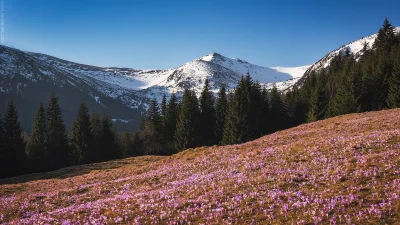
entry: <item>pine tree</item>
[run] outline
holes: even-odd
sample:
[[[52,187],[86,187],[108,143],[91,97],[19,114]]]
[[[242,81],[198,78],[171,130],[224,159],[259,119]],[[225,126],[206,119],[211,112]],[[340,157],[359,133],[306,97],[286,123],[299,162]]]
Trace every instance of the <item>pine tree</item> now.
[[[70,160],[70,155],[66,130],[64,122],[62,118],[62,114],[61,109],[58,102],[58,99],[53,93],[50,97],[49,103],[46,111],[47,143],[47,150],[49,154],[50,160],[49,166],[51,169],[55,169],[66,166],[70,165],[69,158]]]
[[[17,110],[15,106],[13,101],[10,101],[8,105],[6,113],[3,120],[3,142],[4,140],[1,156],[1,164],[3,167],[1,172],[3,177],[8,176],[13,176],[21,174],[25,169],[26,156],[25,151],[25,147],[26,143],[23,136],[22,129],[19,122]]]
[[[170,98],[167,106],[166,113],[164,121],[165,127],[164,134],[163,136],[166,142],[167,153],[171,154],[175,152],[174,139],[174,138],[176,131],[176,127],[178,115],[178,106],[177,99],[175,94],[172,94]]]
[[[263,94],[261,87],[261,85],[257,82],[253,82],[251,79],[249,73],[247,78],[251,80],[246,81],[249,83],[248,94],[250,97],[248,100],[249,108],[248,115],[249,113],[248,120],[248,132],[246,135],[246,139],[243,141],[249,141],[254,139],[260,137],[263,133],[261,125],[262,124],[264,119],[262,114],[264,101]]]
[[[162,98],[161,107],[161,117],[164,119],[166,115],[167,109],[167,104],[166,95],[164,94]]]
[[[101,142],[102,154],[101,161],[105,161],[113,159],[120,158],[122,154],[121,153],[120,149],[118,149],[116,135],[116,131],[111,120],[108,116],[107,114],[104,114],[102,119],[101,122],[102,127]]]
[[[296,110],[296,100],[297,100],[295,95],[296,93],[292,90],[288,90],[284,96],[283,103],[284,114],[287,121],[287,124],[289,127],[297,125],[296,122],[295,114]]]
[[[165,145],[167,144],[166,133],[166,120],[167,108],[167,104],[166,95],[164,94],[162,98],[161,104],[160,109],[161,107],[160,118],[161,116],[160,121],[161,130],[161,135],[163,139],[163,141]]]
[[[381,29],[378,32],[378,34],[373,46],[376,51],[384,53],[384,54],[390,51],[392,49],[391,48],[395,42],[395,35],[394,28],[387,18],[385,18],[384,22]]]
[[[90,118],[91,130],[91,135],[93,138],[93,142],[92,146],[89,150],[88,154],[88,158],[87,156],[89,162],[98,162],[106,158],[104,152],[103,154],[103,149],[101,144],[102,140],[102,124],[101,119],[99,115],[95,113],[93,113]]]
[[[334,116],[343,115],[345,114],[357,112],[357,104],[354,97],[354,90],[353,83],[347,79],[344,79],[346,80],[342,82],[337,91],[329,106],[328,113],[329,116]]]
[[[262,98],[263,100],[260,111],[261,118],[259,124],[260,122],[260,130],[262,133],[262,135],[268,134],[270,131],[270,119],[269,121],[270,113],[270,106],[268,92],[264,87],[262,90]]]
[[[150,103],[149,109],[148,109],[146,117],[146,125],[149,126],[157,131],[160,131],[161,127],[162,129],[161,122],[161,118],[159,110],[159,107],[157,102],[156,99],[152,99]]]
[[[310,100],[309,106],[309,110],[307,114],[307,122],[313,122],[318,120],[318,93],[316,89],[312,92],[312,94]]]
[[[224,145],[240,143],[246,141],[249,135],[249,124],[250,108],[251,88],[252,82],[249,75],[241,78],[237,87],[234,92],[229,99],[228,107],[227,112],[227,116],[224,128],[222,142]]]
[[[179,113],[176,127],[175,142],[176,149],[179,151],[189,148],[198,146],[198,134],[197,136],[198,128],[198,124],[199,113],[198,102],[194,92],[186,89],[184,92]]]
[[[271,108],[270,111],[271,125],[270,123],[273,132],[280,130],[286,127],[286,122],[283,114],[284,110],[281,95],[278,91],[276,87],[274,86],[270,94],[270,104]]]
[[[4,143],[5,145],[4,127],[4,120],[2,115],[0,113],[0,170],[3,172],[0,172],[0,178],[3,177],[7,168],[5,166],[4,162],[6,162],[6,153]]]
[[[71,143],[73,151],[72,158],[72,162],[75,164],[79,164],[89,162],[90,150],[92,147],[93,140],[92,129],[90,121],[90,117],[86,106],[84,102],[82,101],[79,107],[77,115],[72,127],[71,139]]]
[[[213,130],[214,128],[215,115],[214,102],[213,94],[210,90],[210,86],[209,81],[207,78],[205,81],[204,87],[201,93],[200,100],[200,124],[201,124],[199,133],[200,144],[202,145],[209,146],[215,144],[215,138]]]
[[[400,45],[398,45],[395,49],[393,53],[393,59],[394,59],[392,75],[389,80],[388,89],[389,87],[387,99],[387,104],[389,108],[396,108],[400,107]]]
[[[134,135],[129,132],[124,132],[123,137],[124,140],[123,141],[124,155],[129,157],[133,156],[137,156],[136,154],[136,150],[134,145],[134,141],[135,135]]]
[[[40,172],[48,170],[48,165],[50,162],[50,160],[47,149],[47,134],[46,121],[45,110],[42,102],[41,102],[36,114],[34,122],[32,128],[30,137],[27,146],[27,155],[29,163],[30,170],[34,172]]]
[[[215,109],[215,119],[214,132],[216,143],[220,144],[222,140],[223,131],[225,123],[225,119],[228,105],[225,86],[223,84],[220,89],[218,93],[218,96],[216,100]]]
[[[140,156],[144,154],[140,137],[140,132],[135,132],[131,137],[132,148],[129,149],[132,151],[128,152],[129,157],[130,156]]]

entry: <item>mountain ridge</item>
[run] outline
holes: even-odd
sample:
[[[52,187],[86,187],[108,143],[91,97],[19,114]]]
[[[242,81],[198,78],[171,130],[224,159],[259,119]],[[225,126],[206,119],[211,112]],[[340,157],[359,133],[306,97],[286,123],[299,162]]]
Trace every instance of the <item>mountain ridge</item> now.
[[[299,79],[299,84],[301,84],[305,77],[309,75],[312,71],[318,71],[322,69],[326,69],[330,64],[331,60],[340,53],[344,53],[344,52],[347,48],[354,56],[356,60],[358,60],[362,54],[361,51],[363,47],[364,43],[366,43],[370,49],[372,48],[374,43],[377,36],[377,32],[373,34],[369,35],[353,41],[347,44],[340,46],[340,47],[333,50],[325,55],[315,63],[311,65],[310,66],[305,72],[303,78]],[[394,27],[395,34],[400,32],[400,26],[398,27]]]
[[[272,87],[273,83],[264,83],[268,82],[285,81],[292,78],[290,74],[276,70],[251,64],[241,59],[231,59],[215,53],[200,57],[175,68],[163,70],[142,70],[129,68],[107,67],[102,67],[77,63],[44,54],[29,52],[1,45],[0,50],[0,107],[0,114],[5,112],[6,104],[9,99],[14,99],[21,114],[21,121],[25,130],[29,130],[35,110],[40,102],[47,102],[48,97],[53,92],[59,95],[62,109],[66,118],[66,124],[71,124],[74,118],[78,103],[83,100],[87,103],[91,112],[108,113],[114,121],[124,121],[122,127],[129,127],[126,121],[134,121],[135,125],[131,127],[137,128],[141,117],[148,106],[151,99],[155,98],[160,102],[163,95],[169,96],[173,93],[181,94],[184,88],[191,88],[199,95],[203,87],[205,79],[209,79],[214,91],[224,84],[229,88],[234,88],[241,76],[248,72],[261,82]]]

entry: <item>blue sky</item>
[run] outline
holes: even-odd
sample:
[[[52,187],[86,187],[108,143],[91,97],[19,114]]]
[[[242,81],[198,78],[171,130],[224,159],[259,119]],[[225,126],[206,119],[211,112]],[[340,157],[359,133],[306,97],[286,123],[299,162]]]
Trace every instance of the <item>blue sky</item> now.
[[[23,50],[48,54],[64,59],[91,65],[127,67],[139,69],[165,69],[179,66],[184,63],[212,52],[217,52],[232,58],[237,57],[252,63],[264,66],[299,66],[313,63],[330,51],[361,37],[377,32],[386,16],[396,26],[400,26],[400,0],[337,0],[333,1],[263,0],[152,0],[82,0],[78,1],[66,0],[4,0],[5,31],[5,45]]]

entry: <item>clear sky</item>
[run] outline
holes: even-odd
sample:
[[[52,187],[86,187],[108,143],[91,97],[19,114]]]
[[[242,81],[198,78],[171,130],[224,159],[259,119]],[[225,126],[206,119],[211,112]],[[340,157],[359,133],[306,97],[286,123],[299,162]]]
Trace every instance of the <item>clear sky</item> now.
[[[4,25],[5,45],[23,50],[48,54],[67,60],[91,65],[127,67],[139,69],[164,69],[176,67],[194,59],[213,52],[217,52],[231,58],[236,57],[261,66],[299,66],[313,63],[330,51],[361,37],[377,32],[386,16],[396,26],[400,26],[400,0],[304,0],[169,0],[41,0],[2,0],[4,4]]]

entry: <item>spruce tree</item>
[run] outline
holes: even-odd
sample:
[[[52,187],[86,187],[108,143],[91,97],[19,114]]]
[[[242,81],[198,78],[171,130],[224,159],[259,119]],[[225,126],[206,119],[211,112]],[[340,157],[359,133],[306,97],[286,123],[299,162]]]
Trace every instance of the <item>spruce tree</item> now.
[[[225,120],[228,104],[226,93],[226,89],[224,85],[220,87],[216,101],[215,108],[215,117],[214,132],[216,143],[220,144],[222,140],[224,126],[225,124]]]
[[[262,98],[263,100],[260,111],[261,116],[260,119],[260,130],[262,133],[262,135],[268,134],[270,130],[270,119],[269,121],[270,113],[270,106],[268,92],[264,87],[262,90]]]
[[[34,122],[32,127],[31,134],[29,140],[27,144],[27,155],[29,163],[30,170],[33,172],[40,172],[48,170],[48,166],[50,162],[50,160],[47,148],[47,134],[46,121],[45,110],[42,102],[41,102],[36,114]]]
[[[357,106],[356,101],[354,97],[354,89],[353,84],[349,79],[345,79],[339,86],[335,95],[329,105],[328,114],[330,116],[334,116],[343,115],[345,114],[357,112]]]
[[[297,100],[295,95],[296,93],[292,90],[288,90],[284,96],[283,104],[284,114],[287,121],[287,125],[290,127],[291,126],[295,126],[296,124],[295,112],[296,110],[296,100]]]
[[[8,105],[6,113],[3,120],[3,141],[4,141],[2,150],[1,157],[3,169],[1,172],[3,176],[1,177],[9,176],[13,176],[21,174],[25,169],[26,156],[25,151],[25,147],[26,143],[24,139],[18,116],[17,110],[15,106],[13,101],[11,100]]]
[[[152,99],[150,103],[150,104],[149,108],[147,112],[145,122],[146,120],[146,125],[149,126],[159,132],[162,127],[161,122],[161,118],[159,110],[159,107],[157,102],[156,99]]]
[[[283,129],[286,125],[284,124],[286,123],[285,118],[283,114],[284,110],[283,106],[283,102],[281,96],[281,95],[275,86],[274,86],[270,94],[270,107],[271,105],[270,113],[272,133],[273,132]]]
[[[213,94],[210,89],[209,79],[206,79],[205,82],[204,87],[201,93],[200,100],[200,124],[201,124],[199,132],[200,145],[210,146],[211,145],[215,144],[215,138],[213,130],[214,128],[215,118],[214,99]]]
[[[7,165],[3,164],[6,162],[6,153],[4,143],[5,139],[4,141],[4,120],[2,115],[0,113],[0,168],[1,172],[0,173],[0,178],[3,177],[7,168],[5,166]]]
[[[194,92],[187,89],[184,92],[179,113],[176,127],[175,142],[176,149],[179,151],[198,146],[198,121],[199,113],[198,102]]]
[[[382,26],[378,32],[378,34],[373,46],[376,51],[381,52],[384,54],[390,51],[391,48],[395,42],[395,35],[394,28],[387,18],[386,17]]]
[[[120,158],[122,154],[119,148],[118,149],[117,142],[116,131],[111,120],[108,116],[107,114],[104,114],[102,119],[101,122],[102,127],[101,140],[101,146],[102,150],[101,161],[104,161],[113,159]]]
[[[86,163],[91,161],[89,159],[93,141],[92,129],[90,121],[90,117],[86,106],[84,102],[82,101],[79,107],[77,115],[72,127],[71,140],[71,146],[73,151],[72,158],[72,163],[77,164]]]
[[[248,75],[249,81],[248,95],[250,96],[248,102],[249,106],[248,119],[248,134],[246,134],[246,139],[243,141],[248,141],[260,137],[263,133],[261,125],[262,124],[264,119],[262,114],[264,101],[262,92],[261,85],[257,82],[252,81],[249,74]]]
[[[307,122],[313,122],[318,120],[318,93],[316,88],[312,93],[311,96],[309,106],[309,110],[307,114]]]
[[[239,101],[236,97],[234,93],[230,93],[228,99],[227,109],[226,113],[226,117],[224,125],[221,143],[223,145],[228,145],[238,143],[238,124],[239,118],[240,116],[238,111],[239,105]]]
[[[102,139],[102,124],[101,119],[99,115],[95,113],[93,113],[90,118],[91,130],[91,135],[93,138],[93,142],[92,146],[89,150],[88,154],[88,158],[87,156],[89,162],[98,162],[106,158],[104,155],[106,154],[104,152],[103,154]]]
[[[170,154],[175,153],[174,138],[176,131],[176,127],[178,115],[178,106],[177,99],[175,94],[172,94],[170,98],[167,106],[166,113],[164,121],[165,128],[163,136],[166,142],[167,152]]]
[[[61,109],[59,105],[58,99],[53,93],[50,97],[48,106],[46,111],[47,143],[47,150],[49,154],[50,160],[49,166],[51,169],[55,169],[70,165],[70,155],[68,141],[65,124],[62,118],[62,113]]]
[[[135,135],[134,135],[129,132],[124,132],[123,137],[123,142],[124,156],[130,156],[128,157],[135,156],[136,156],[136,150],[134,145],[134,141]]]
[[[389,80],[388,89],[389,87],[387,99],[387,104],[389,108],[396,108],[400,107],[400,45],[398,45],[395,49],[393,53],[393,66],[392,75]]]
[[[238,85],[229,99],[229,102],[227,112],[227,116],[225,124],[223,133],[222,144],[226,145],[231,144],[241,143],[247,140],[249,133],[249,127],[250,103],[251,93],[250,89],[251,84],[251,80],[248,75],[247,77],[242,77]]]
[[[162,98],[161,105],[161,117],[164,119],[166,115],[167,109],[167,104],[166,95],[164,94]]]

